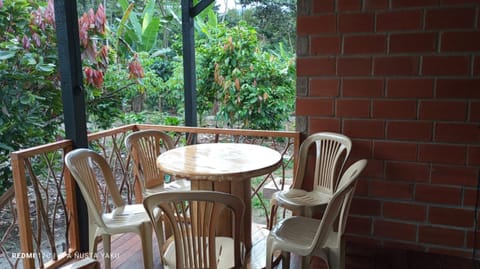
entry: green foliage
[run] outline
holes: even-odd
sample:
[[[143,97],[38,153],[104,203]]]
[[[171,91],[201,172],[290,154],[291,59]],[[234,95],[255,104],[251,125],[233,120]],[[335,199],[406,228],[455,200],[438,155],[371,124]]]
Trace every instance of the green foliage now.
[[[155,0],[150,0],[146,1],[145,6],[139,6],[144,9],[140,13],[135,9],[133,3],[129,4],[127,0],[120,0],[118,1],[124,12],[124,16],[119,25],[117,33],[117,39],[124,38],[125,42],[135,51],[150,51],[155,48],[155,47],[160,29],[160,16],[157,14],[155,6],[156,2]],[[129,23],[127,24],[127,19]]]
[[[198,107],[199,113],[204,114],[213,108],[216,103],[220,106],[217,115],[218,125],[223,126],[257,129],[280,129],[283,122],[287,120],[293,110],[295,89],[293,57],[285,54],[274,55],[261,50],[255,30],[242,21],[235,27],[229,28],[222,24],[212,27],[206,24],[201,30],[205,37],[199,43],[198,50],[199,54],[198,81]]]
[[[0,70],[0,102],[2,108],[0,112],[0,194],[10,185],[11,171],[9,166],[4,164],[9,162],[9,155],[12,151],[53,141],[59,133],[59,127],[62,121],[62,110],[61,93],[58,86],[58,80],[55,67],[57,56],[51,6],[47,6],[44,2],[33,7],[27,0],[5,0],[0,10]]]
[[[244,7],[241,11],[237,10],[229,10],[227,16],[224,17],[229,25],[235,25],[240,17],[257,30],[258,36],[265,47],[276,50],[279,44],[283,44],[288,47],[290,51],[295,51],[296,37],[296,0],[272,0],[268,1],[254,0],[240,0],[240,4]]]

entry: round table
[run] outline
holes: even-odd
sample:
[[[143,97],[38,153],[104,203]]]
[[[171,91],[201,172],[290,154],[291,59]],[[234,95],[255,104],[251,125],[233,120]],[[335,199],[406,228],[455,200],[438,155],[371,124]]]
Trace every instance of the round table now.
[[[162,153],[157,159],[157,167],[163,172],[178,177],[186,178],[191,180],[191,186],[192,190],[211,190],[229,193],[237,196],[245,202],[246,207],[244,219],[244,242],[248,251],[252,245],[251,227],[252,223],[251,194],[251,178],[267,174],[277,169],[281,164],[281,154],[277,151],[267,147],[257,145],[237,143],[208,143],[206,144],[198,144],[179,147]],[[228,228],[232,225],[223,225],[226,229],[224,233],[229,234]],[[226,221],[231,220],[230,218],[225,218]]]

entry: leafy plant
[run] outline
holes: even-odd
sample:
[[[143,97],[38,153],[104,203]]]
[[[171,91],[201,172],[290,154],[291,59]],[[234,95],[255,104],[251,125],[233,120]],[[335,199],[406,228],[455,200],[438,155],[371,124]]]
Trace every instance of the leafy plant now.
[[[12,151],[53,141],[60,134],[59,127],[62,121],[62,105],[56,69],[57,52],[56,48],[53,11],[53,1],[31,3],[25,0],[4,0],[0,8],[0,59],[0,101],[1,105],[0,120],[0,194],[11,185],[11,167],[4,164],[9,162],[9,155]]]
[[[120,22],[117,33],[117,39],[121,41],[122,37],[128,45],[134,50],[139,51],[150,51],[156,47],[157,39],[160,29],[160,16],[157,14],[155,6],[156,0],[148,0],[143,8],[143,11],[140,15],[135,9],[135,5],[132,3],[129,4],[127,0],[120,0],[118,1],[124,12],[124,16]]]
[[[285,55],[275,55],[262,50],[258,41],[256,31],[242,20],[237,26],[230,28],[219,22],[216,27],[206,24],[201,28],[204,38],[200,40],[198,47],[199,55],[198,110],[203,115],[218,104],[217,121],[218,126],[238,127],[256,129],[279,129],[292,113],[294,104],[295,85],[294,59]]]

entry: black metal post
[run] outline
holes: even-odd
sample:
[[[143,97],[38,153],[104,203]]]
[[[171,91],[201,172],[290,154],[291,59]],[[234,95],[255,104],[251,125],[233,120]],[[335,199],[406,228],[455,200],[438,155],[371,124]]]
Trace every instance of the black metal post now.
[[[215,0],[202,0],[194,6],[193,0],[181,0],[182,12],[182,25],[183,47],[184,84],[185,112],[185,126],[197,126],[197,114],[196,91],[196,75],[195,52],[194,27],[194,17],[201,13],[206,8]]]
[[[197,118],[196,95],[196,80],[195,57],[194,30],[194,18],[191,13],[193,5],[193,0],[181,0],[182,12],[182,25],[183,47],[184,84],[185,113],[185,126],[197,126]]]
[[[60,73],[61,79],[62,96],[66,137],[72,140],[74,148],[84,148],[88,147],[88,143],[86,127],[86,123],[85,102],[83,90],[82,64],[81,60],[78,24],[78,18],[76,1],[68,0],[54,0],[56,24],[56,30]],[[80,247],[79,252],[88,252],[88,214],[85,202],[77,185],[76,189],[78,220]]]

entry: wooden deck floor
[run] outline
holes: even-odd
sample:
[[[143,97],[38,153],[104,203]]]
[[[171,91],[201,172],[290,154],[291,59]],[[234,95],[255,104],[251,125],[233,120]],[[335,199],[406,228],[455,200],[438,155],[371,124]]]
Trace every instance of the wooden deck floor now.
[[[480,261],[455,257],[451,256],[427,253],[408,250],[388,249],[378,247],[355,244],[347,244],[346,255],[346,269],[456,269],[476,269],[480,268]],[[112,269],[139,269],[143,268],[143,262],[140,239],[136,234],[124,234],[112,237]],[[265,264],[265,241],[268,231],[263,225],[253,224],[252,229],[253,239],[252,237],[253,245],[248,261],[247,268],[251,269],[264,268]],[[154,269],[159,269],[163,268],[160,262],[158,247],[155,240],[153,240]],[[327,269],[326,265],[320,259],[312,259],[312,263],[310,268],[319,269]],[[295,269],[299,268],[299,257],[292,256],[290,268]],[[102,259],[99,259],[102,269],[104,268]],[[99,246],[99,252],[101,252],[101,243]],[[277,269],[281,269],[280,265]]]
[[[113,236],[111,250],[112,248],[112,268],[119,269],[132,269],[143,268],[143,261],[140,238],[136,235],[131,233],[129,234],[124,234]],[[252,238],[253,246],[248,259],[247,268],[252,269],[261,268],[265,267],[265,239],[269,231],[263,225],[253,224],[252,227]],[[158,246],[155,237],[153,241],[154,268],[159,269],[163,268],[160,261]],[[98,249],[98,257],[102,257],[102,245],[100,242]],[[102,268],[104,268],[103,260],[99,259]]]

